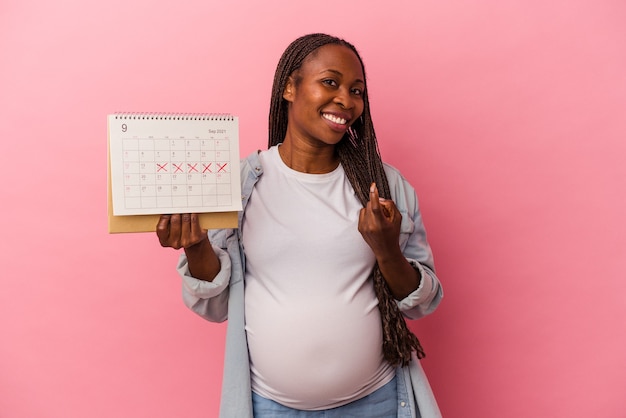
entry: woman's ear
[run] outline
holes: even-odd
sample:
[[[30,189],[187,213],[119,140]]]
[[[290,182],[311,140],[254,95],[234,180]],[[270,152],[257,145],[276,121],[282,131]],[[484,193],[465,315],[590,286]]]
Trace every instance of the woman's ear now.
[[[295,94],[295,83],[293,77],[294,76],[290,76],[285,84],[285,87],[283,93],[283,97],[286,101],[291,102],[292,102]]]

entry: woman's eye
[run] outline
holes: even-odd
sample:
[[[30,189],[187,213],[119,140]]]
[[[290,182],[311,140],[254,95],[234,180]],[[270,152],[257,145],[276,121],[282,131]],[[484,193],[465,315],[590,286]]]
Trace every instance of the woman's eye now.
[[[360,96],[364,93],[363,92],[360,88],[356,88],[352,89],[352,94],[359,96]]]
[[[334,86],[333,87],[337,86],[337,82],[336,84],[335,80],[330,79],[326,79],[322,81],[322,82],[330,86]]]

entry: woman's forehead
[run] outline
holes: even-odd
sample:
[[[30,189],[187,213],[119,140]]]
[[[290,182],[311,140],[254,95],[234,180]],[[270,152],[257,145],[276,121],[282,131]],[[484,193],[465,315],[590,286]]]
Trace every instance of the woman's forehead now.
[[[328,44],[318,48],[310,53],[305,59],[302,64],[301,69],[305,71],[311,71],[316,72],[328,70],[333,70],[347,75],[347,73],[353,74],[364,81],[362,65],[361,61],[354,51],[344,45],[332,44]]]

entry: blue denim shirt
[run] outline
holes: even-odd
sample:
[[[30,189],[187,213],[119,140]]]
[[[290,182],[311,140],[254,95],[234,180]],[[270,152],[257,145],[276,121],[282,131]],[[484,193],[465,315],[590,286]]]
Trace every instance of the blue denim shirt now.
[[[221,263],[221,270],[212,282],[198,280],[190,275],[185,255],[181,254],[177,269],[182,278],[184,302],[190,309],[209,321],[218,322],[228,320],[220,412],[220,418],[253,418],[252,409],[248,350],[245,330],[244,307],[244,289],[245,255],[242,247],[241,232],[242,219],[249,198],[257,181],[263,172],[257,151],[241,162],[242,198],[243,211],[239,213],[239,228],[214,230],[209,231],[209,238]],[[400,309],[408,319],[417,319],[433,312],[439,304],[443,296],[441,285],[435,273],[432,252],[427,241],[415,191],[395,168],[385,164],[385,170],[391,190],[391,196],[402,215],[400,246],[406,258],[421,273],[422,279],[419,288],[398,303]],[[414,356],[408,367],[397,367],[398,385],[398,418],[435,418],[441,416],[437,404],[418,359]]]

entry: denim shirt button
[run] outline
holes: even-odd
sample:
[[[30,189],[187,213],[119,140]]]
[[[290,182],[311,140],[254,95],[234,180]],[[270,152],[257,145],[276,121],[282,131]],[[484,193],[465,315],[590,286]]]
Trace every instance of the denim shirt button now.
[[[404,401],[403,400],[400,404],[401,407],[406,407],[406,402]]]

